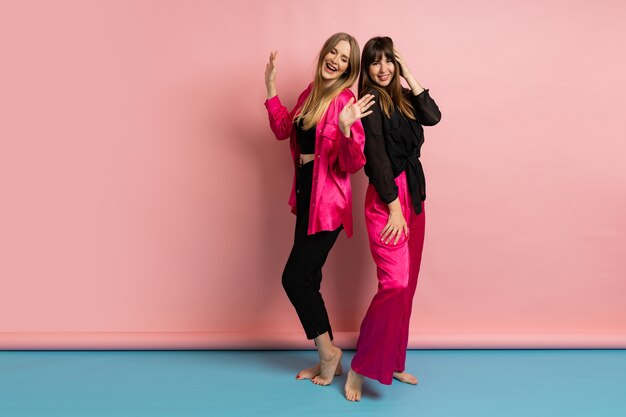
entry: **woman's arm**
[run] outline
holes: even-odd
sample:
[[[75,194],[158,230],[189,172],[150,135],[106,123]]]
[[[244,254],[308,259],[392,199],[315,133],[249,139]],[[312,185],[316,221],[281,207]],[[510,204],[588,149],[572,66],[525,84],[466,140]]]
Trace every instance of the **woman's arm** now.
[[[398,198],[398,189],[394,180],[394,175],[392,165],[388,154],[384,136],[383,119],[384,116],[379,105],[375,105],[372,109],[372,114],[363,120],[363,124],[365,135],[365,141],[364,154],[367,161],[367,173],[371,182],[374,186],[381,199],[386,205]]]
[[[421,85],[415,78],[412,73],[405,61],[403,57],[396,48],[394,51],[396,60],[399,64],[400,76],[404,78],[409,86],[411,91],[414,96],[421,94],[425,89]]]
[[[436,103],[429,95],[428,90],[423,88],[420,83],[416,80],[401,54],[395,49],[396,59],[400,67],[400,74],[406,81],[410,88],[409,98],[420,119],[421,124],[427,126],[432,126],[438,123],[441,118],[441,113]]]
[[[365,154],[368,165],[368,174],[370,179],[382,201],[387,204],[389,210],[389,214],[387,223],[380,233],[380,239],[386,244],[393,240],[396,245],[403,231],[408,237],[408,230],[405,218],[404,218],[398,196],[398,188],[395,182],[391,161],[388,155],[384,137],[383,120],[383,115],[379,105],[373,107],[373,113],[366,119],[363,122],[366,138],[365,149]]]
[[[268,113],[270,127],[278,140],[283,140],[289,138],[293,127],[293,119],[290,113],[286,107],[282,105],[278,96],[277,95],[265,101],[265,103]]]
[[[286,107],[283,106],[277,94],[275,83],[277,66],[277,51],[272,51],[270,55],[265,71],[265,81],[267,93],[267,98],[265,105],[268,111],[269,120],[271,129],[278,140],[283,140],[289,138],[292,128],[292,116]]]
[[[410,101],[418,115],[420,123],[425,126],[434,126],[441,120],[441,113],[435,101],[430,96],[428,90],[424,90],[417,96],[410,94]]]

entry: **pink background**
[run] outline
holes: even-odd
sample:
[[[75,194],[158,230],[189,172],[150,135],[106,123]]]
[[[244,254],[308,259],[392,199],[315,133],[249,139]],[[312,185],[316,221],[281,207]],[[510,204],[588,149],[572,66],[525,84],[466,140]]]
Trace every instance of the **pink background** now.
[[[398,1],[169,1],[43,1],[3,2],[0,6],[0,119],[0,348],[114,348],[311,347],[279,282],[290,246],[295,218],[286,206],[292,175],[287,143],[274,141],[267,122],[263,73],[269,50],[279,49],[278,91],[289,107],[312,78],[315,57],[324,40],[335,31],[349,31],[363,44],[373,35],[390,35],[444,112],[441,124],[427,129],[423,157],[428,183],[426,246],[411,328],[411,347],[626,347],[626,117],[626,25],[626,9],[620,1]],[[362,211],[366,179],[362,171],[353,177],[355,239],[341,236],[327,263],[323,289],[340,346],[353,347],[360,322],[376,287],[375,270],[368,250]]]

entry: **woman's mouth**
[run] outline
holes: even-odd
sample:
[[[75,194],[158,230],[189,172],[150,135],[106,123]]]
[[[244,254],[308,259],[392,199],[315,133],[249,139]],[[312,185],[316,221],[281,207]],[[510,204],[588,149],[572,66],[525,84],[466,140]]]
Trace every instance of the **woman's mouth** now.
[[[338,69],[337,67],[332,64],[328,62],[327,61],[326,66],[327,71],[331,72],[332,73],[336,72]]]
[[[380,81],[384,81],[383,82],[388,80],[390,75],[388,74],[384,74],[382,75],[377,75],[377,77]]]

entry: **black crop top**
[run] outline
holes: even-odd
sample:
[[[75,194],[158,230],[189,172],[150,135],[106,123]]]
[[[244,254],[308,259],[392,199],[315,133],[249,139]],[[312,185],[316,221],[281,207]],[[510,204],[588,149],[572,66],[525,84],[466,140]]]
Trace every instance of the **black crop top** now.
[[[296,130],[296,136],[300,149],[300,154],[315,154],[316,125],[307,130],[303,130],[301,125],[302,121],[299,122],[301,123],[295,122],[294,123]]]
[[[419,159],[421,147],[424,141],[423,126],[433,126],[439,122],[441,114],[436,103],[429,95],[429,91],[425,90],[416,96],[409,90],[404,90],[406,95],[414,109],[415,120],[407,118],[396,108],[389,118],[383,113],[379,104],[378,93],[374,91],[377,103],[371,107],[372,114],[362,119],[366,139],[364,152],[366,157],[365,172],[384,203],[389,204],[398,197],[398,190],[394,180],[401,172],[406,172],[409,189],[415,212],[419,215],[422,211],[421,203],[426,197],[426,190],[424,173]]]

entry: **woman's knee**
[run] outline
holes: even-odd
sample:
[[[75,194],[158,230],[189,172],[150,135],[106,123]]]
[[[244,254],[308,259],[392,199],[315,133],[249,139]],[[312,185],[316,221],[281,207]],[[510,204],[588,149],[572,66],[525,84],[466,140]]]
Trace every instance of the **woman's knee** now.
[[[287,264],[283,272],[281,281],[284,289],[288,294],[301,288],[301,284],[298,279],[298,275],[296,269]]]

